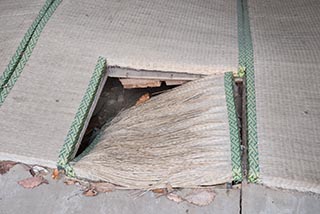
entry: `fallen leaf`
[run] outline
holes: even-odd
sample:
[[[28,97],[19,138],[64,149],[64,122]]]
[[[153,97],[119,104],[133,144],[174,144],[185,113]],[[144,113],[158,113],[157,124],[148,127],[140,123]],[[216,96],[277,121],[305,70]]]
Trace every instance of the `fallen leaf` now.
[[[56,170],[55,168],[52,174],[52,178],[55,179],[59,179],[59,171],[56,167]]]
[[[180,196],[174,193],[171,193],[167,195],[167,197],[168,199],[173,201],[179,203],[183,201],[183,198]]]
[[[159,194],[166,194],[167,193],[167,189],[161,188],[163,189],[153,189],[152,192]]]
[[[83,195],[89,197],[96,196],[98,194],[98,190],[97,192],[94,188],[90,188],[86,190],[83,192]]]
[[[67,185],[73,185],[77,183],[78,183],[78,181],[73,179],[68,179],[63,182]]]
[[[93,187],[96,191],[101,192],[111,192],[115,190],[115,186],[113,184],[109,183],[101,182],[97,182],[99,183],[91,183],[92,189]]]
[[[205,206],[210,204],[214,199],[216,195],[216,194],[213,190],[205,189],[195,189],[188,195],[183,199],[190,203],[199,206]]]
[[[2,175],[8,172],[11,168],[17,164],[16,162],[10,161],[1,161],[0,164],[0,174]]]
[[[149,93],[145,93],[147,94],[142,95],[138,100],[136,103],[136,105],[138,105],[142,104],[148,100],[150,99],[150,97]]]
[[[31,189],[40,185],[44,183],[47,184],[48,184],[48,181],[44,178],[41,176],[34,176],[36,177],[27,178],[20,181],[18,181],[18,184],[24,187],[25,188]]]

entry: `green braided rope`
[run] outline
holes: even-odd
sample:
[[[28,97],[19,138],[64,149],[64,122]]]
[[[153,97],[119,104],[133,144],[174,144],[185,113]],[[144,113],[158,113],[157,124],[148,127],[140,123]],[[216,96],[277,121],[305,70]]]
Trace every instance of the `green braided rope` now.
[[[24,36],[17,49],[14,55],[11,59],[3,74],[0,78],[0,90],[6,83],[10,78],[10,77],[21,57],[22,56],[25,49],[37,26],[47,11],[51,4],[52,4],[53,0],[47,0],[36,18],[33,22]]]
[[[248,180],[251,182],[256,182],[259,176],[259,166],[258,147],[257,130],[256,107],[254,75],[254,63],[253,48],[250,27],[250,23],[248,9],[247,0],[238,0],[238,35],[239,57],[239,70],[245,71],[246,79],[247,109],[247,125],[248,131],[247,135],[248,141],[248,149],[249,169]]]
[[[233,86],[234,82],[233,77],[233,73],[231,72],[227,72],[224,76],[224,81],[225,91],[227,106],[228,113],[229,127],[231,146],[231,152],[232,170],[233,180],[236,182],[241,182],[242,180],[241,154],[240,145],[240,136],[239,123],[237,115],[236,110],[234,99],[234,90]]]
[[[59,168],[64,168],[66,175],[71,177],[75,177],[75,173],[69,163],[73,157],[72,157],[75,151],[76,145],[78,141],[81,132],[84,127],[84,123],[87,117],[92,104],[97,92],[99,86],[102,80],[102,77],[106,69],[106,60],[100,56],[99,58],[92,76],[87,89],[76,114],[68,133],[63,146],[59,154],[58,164],[57,164]]]
[[[28,30],[24,37],[20,43],[14,55],[0,78],[0,107],[11,90],[19,77],[35,46],[45,25],[62,0],[47,0],[45,4],[40,11],[39,14]]]

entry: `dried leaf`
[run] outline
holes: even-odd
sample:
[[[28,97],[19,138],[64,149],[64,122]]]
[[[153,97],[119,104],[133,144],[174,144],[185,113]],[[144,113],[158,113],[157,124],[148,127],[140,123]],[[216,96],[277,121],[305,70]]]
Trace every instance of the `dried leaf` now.
[[[97,182],[99,183],[93,183],[91,184],[92,188],[94,188],[96,191],[101,192],[111,192],[115,190],[115,186],[113,184],[109,183],[101,182]]]
[[[59,171],[56,167],[56,170],[55,168],[52,174],[52,179],[59,179]]]
[[[68,179],[63,182],[67,185],[73,185],[77,183],[78,183],[78,181],[73,179]]]
[[[150,99],[150,97],[149,93],[145,93],[147,94],[142,95],[138,100],[136,103],[136,105],[138,105],[142,104],[148,100]]]
[[[180,196],[174,193],[171,193],[167,195],[167,197],[168,199],[173,201],[179,203],[183,201],[183,198]]]
[[[216,194],[213,190],[203,189],[195,189],[188,195],[183,199],[190,203],[199,206],[205,206],[211,203],[214,199],[216,195]]]
[[[97,192],[94,188],[90,188],[86,190],[83,192],[83,195],[89,197],[96,196],[98,194],[98,190]]]
[[[0,174],[2,175],[8,172],[11,168],[17,164],[16,162],[10,161],[1,161],[0,164]]]
[[[159,194],[166,194],[167,192],[167,190],[163,188],[161,189],[153,189],[152,192]]]
[[[41,176],[37,176],[35,177],[27,178],[20,181],[18,181],[18,184],[24,187],[24,188],[28,188],[31,189],[40,185],[44,183],[47,184],[48,184],[48,181],[44,178]]]

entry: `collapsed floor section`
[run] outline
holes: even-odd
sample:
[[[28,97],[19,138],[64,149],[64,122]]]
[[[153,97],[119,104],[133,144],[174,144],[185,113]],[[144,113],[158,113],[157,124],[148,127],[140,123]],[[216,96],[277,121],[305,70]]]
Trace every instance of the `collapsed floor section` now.
[[[195,187],[203,185],[214,185],[233,181],[232,151],[226,92],[224,74],[205,78],[191,82],[150,99],[144,104],[134,106],[119,113],[114,119],[103,126],[101,131],[89,148],[81,158],[72,164],[76,173],[79,177],[110,182],[128,188],[137,189],[145,189],[162,188],[169,184],[174,187]]]
[[[122,78],[108,77],[100,96],[98,100],[91,118],[86,129],[84,136],[79,147],[75,156],[79,156],[92,142],[103,126],[110,121],[121,112],[133,106],[141,104],[153,97],[165,92],[177,86],[178,85],[168,85],[165,81],[140,79],[126,79]],[[157,84],[153,83],[157,82]]]

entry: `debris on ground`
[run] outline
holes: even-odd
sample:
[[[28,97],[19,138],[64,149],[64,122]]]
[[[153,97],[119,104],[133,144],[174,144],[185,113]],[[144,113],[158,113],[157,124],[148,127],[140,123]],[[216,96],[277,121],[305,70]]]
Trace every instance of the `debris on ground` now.
[[[60,178],[59,174],[59,170],[57,168],[55,169],[54,169],[51,177],[53,177],[51,178],[56,180]]]
[[[213,190],[207,189],[194,189],[191,193],[184,198],[186,201],[192,204],[199,206],[206,206],[210,204],[214,199],[216,195],[216,194]]]
[[[30,173],[33,177],[36,176],[40,175],[44,176],[48,174],[48,170],[46,168],[36,165],[32,167],[31,167],[29,171]]]
[[[205,206],[210,204],[215,198],[216,194],[212,188],[186,189],[178,189],[174,188],[168,183],[165,188],[160,188],[151,190],[157,197],[164,196],[170,200],[177,203],[186,202],[199,206]],[[115,191],[117,188],[117,186],[111,183],[103,182],[92,182],[70,178],[65,178],[64,183],[67,185],[78,185],[82,187],[82,194],[87,197],[92,197],[97,195],[100,193],[106,193]],[[25,170],[29,171],[32,177],[28,178],[18,181],[18,184],[27,189],[32,189],[43,184],[49,184],[48,180],[43,177],[48,174],[50,170],[44,167],[36,165],[32,166],[25,164],[21,164],[25,169]],[[4,174],[10,170],[14,166],[19,163],[11,161],[0,161],[0,173]],[[60,179],[63,173],[57,169],[54,169],[52,173],[52,179]]]
[[[8,172],[11,168],[17,164],[16,162],[10,161],[0,161],[0,174],[2,175]]]
[[[150,190],[158,197],[164,196],[166,197],[170,200],[175,202],[178,203],[185,202],[183,201],[199,206],[205,206],[210,204],[214,199],[216,195],[216,194],[213,188],[206,188],[186,189],[180,189],[174,188],[168,183],[167,185],[166,183],[166,188],[162,188]]]
[[[153,191],[151,192],[161,195],[163,195],[168,193],[167,190],[168,189],[162,188],[158,189],[151,190]]]
[[[43,176],[47,175],[48,174],[48,170],[45,168],[41,166],[36,165],[32,166],[26,164],[10,161],[0,161],[0,174],[2,175],[6,173],[14,166],[18,164],[22,166],[25,170],[29,171],[32,176],[32,177],[21,180],[17,182],[20,185],[25,188],[30,189],[31,189],[38,186],[42,184],[49,184],[48,180],[46,180]]]
[[[167,197],[168,199],[177,203],[179,203],[185,200],[182,198],[182,197],[175,193],[171,193],[167,195]]]
[[[18,184],[25,188],[30,189],[31,189],[38,186],[42,184],[49,184],[49,183],[43,176],[39,175],[40,176],[37,176],[29,178],[24,179],[20,181],[18,181]]]
[[[86,187],[83,193],[83,195],[91,197],[94,196],[98,195],[99,193],[103,193],[114,192],[112,191],[116,190],[116,186],[110,183],[102,182],[91,182],[88,187]]]
[[[136,105],[136,106],[140,105],[144,103],[148,100],[150,99],[150,95],[151,94],[147,93],[143,95],[137,100]]]
[[[184,201],[190,203],[194,205],[201,206],[206,206],[210,204],[215,198],[216,194],[213,189],[206,188],[202,188],[200,189],[192,189],[190,190],[184,189],[180,191],[175,191],[166,195],[166,196],[168,199],[177,203],[183,202]]]
[[[96,182],[98,183],[91,183],[91,187],[95,189],[96,191],[104,193],[108,192],[112,192],[116,189],[115,185],[114,185],[110,183],[100,182]]]
[[[166,188],[162,188],[150,190],[154,193],[157,194],[158,197],[165,195],[167,195],[175,190],[173,188],[168,182],[166,185]]]
[[[78,183],[79,183],[79,181],[75,179],[67,179],[63,182],[67,185],[74,185]]]
[[[83,193],[83,195],[89,197],[96,196],[98,194],[98,190],[97,192],[94,188],[90,188],[86,189]]]

